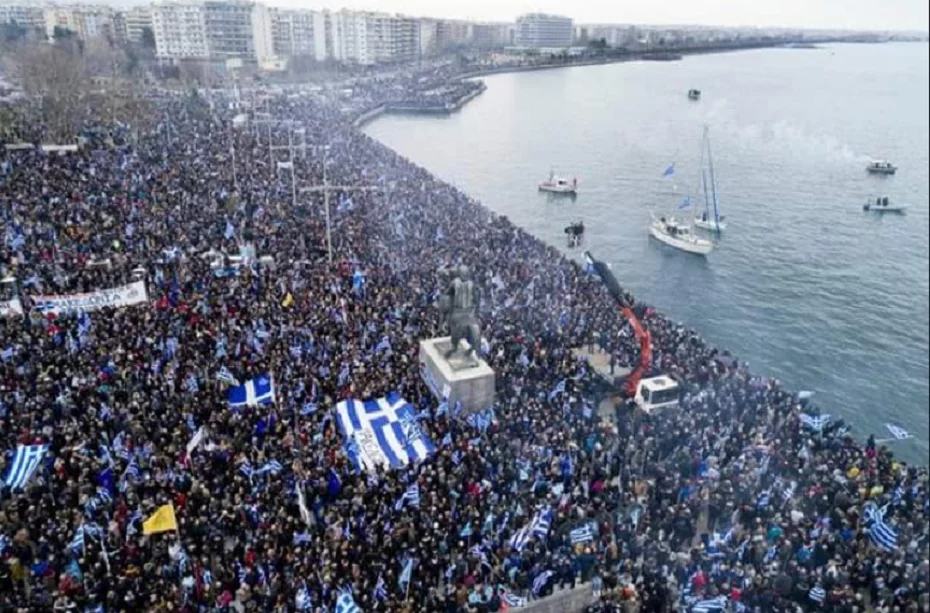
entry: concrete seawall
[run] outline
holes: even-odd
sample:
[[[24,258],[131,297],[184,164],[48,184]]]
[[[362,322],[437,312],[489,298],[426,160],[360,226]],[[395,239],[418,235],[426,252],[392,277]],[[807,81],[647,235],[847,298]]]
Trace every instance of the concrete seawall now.
[[[592,585],[588,583],[569,590],[559,591],[545,598],[529,602],[526,607],[518,609],[520,613],[581,613],[589,605],[595,602]]]
[[[486,86],[482,83],[481,87],[460,98],[454,102],[444,106],[417,107],[413,106],[406,106],[398,104],[384,104],[365,113],[353,121],[353,126],[357,128],[361,127],[386,113],[409,114],[442,115],[449,114],[460,110],[463,106],[486,90]]]

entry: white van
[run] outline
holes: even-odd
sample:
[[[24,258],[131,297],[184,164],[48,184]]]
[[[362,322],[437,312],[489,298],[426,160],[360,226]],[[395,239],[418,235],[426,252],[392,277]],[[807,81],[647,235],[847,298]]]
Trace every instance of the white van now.
[[[659,376],[640,380],[638,385],[634,400],[637,406],[642,410],[648,413],[663,409],[676,408],[679,402],[679,385],[669,376]]]

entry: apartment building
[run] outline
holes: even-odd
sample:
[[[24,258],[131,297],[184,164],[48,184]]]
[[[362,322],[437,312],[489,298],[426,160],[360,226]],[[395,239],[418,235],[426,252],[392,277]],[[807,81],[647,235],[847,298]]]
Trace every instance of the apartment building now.
[[[205,6],[199,3],[177,2],[160,2],[152,5],[151,15],[153,32],[156,46],[156,57],[163,61],[174,61],[182,59],[204,59],[210,57],[206,27]]]
[[[484,23],[473,23],[471,30],[470,42],[473,47],[484,50],[491,49],[502,48],[510,44],[508,33],[508,24],[504,23],[494,23],[486,22]]]
[[[156,55],[160,60],[172,62],[182,59],[211,59],[218,60],[234,58],[262,63],[275,59],[272,15],[265,5],[242,0],[208,0],[202,1],[159,2],[152,5],[151,17],[156,46]]]
[[[42,6],[19,4],[0,6],[0,23],[7,24],[15,24],[32,31],[38,30],[45,31],[45,12]]]
[[[270,8],[269,13],[271,17],[272,33],[272,45],[273,51],[276,55],[285,57],[298,55],[315,56],[314,14],[320,14],[307,10],[293,10]]]
[[[441,52],[448,49],[467,45],[469,40],[470,22],[459,20],[441,20],[437,22],[436,44],[437,50]]]
[[[573,23],[571,18],[540,13],[530,13],[518,17],[516,23],[517,28],[516,43],[518,47],[530,49],[553,48],[567,48],[572,45],[573,35]]]

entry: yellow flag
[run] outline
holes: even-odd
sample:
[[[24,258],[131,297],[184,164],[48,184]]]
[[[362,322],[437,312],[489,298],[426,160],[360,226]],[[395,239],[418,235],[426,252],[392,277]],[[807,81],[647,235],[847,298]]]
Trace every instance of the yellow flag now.
[[[294,302],[294,297],[289,291],[282,302],[282,306],[286,308],[290,307]]]
[[[172,503],[160,507],[147,519],[143,523],[143,534],[148,535],[177,529],[177,525],[174,511]]]

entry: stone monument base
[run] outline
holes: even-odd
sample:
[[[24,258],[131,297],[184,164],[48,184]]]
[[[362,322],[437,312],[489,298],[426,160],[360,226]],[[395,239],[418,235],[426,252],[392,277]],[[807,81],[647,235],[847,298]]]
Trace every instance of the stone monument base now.
[[[451,347],[451,337],[440,337],[420,341],[419,359],[421,375],[438,402],[447,397],[450,409],[455,406],[456,402],[461,402],[462,410],[466,414],[485,410],[493,406],[495,395],[495,373],[484,360],[477,356],[473,359],[468,358],[464,352],[468,342],[462,341],[459,352],[447,360],[444,355]]]

